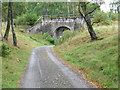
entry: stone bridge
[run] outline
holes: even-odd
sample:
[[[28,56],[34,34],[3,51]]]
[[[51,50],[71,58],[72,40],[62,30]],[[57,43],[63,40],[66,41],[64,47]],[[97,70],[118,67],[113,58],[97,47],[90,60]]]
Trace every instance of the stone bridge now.
[[[65,17],[54,18],[50,18],[46,17],[47,18],[43,18],[39,21],[40,22],[31,28],[27,30],[27,33],[36,33],[40,32],[47,33],[53,37],[56,38],[60,38],[65,30],[69,30],[74,31],[78,29],[86,27],[85,26],[85,24],[83,18],[79,17],[69,17],[65,18]]]

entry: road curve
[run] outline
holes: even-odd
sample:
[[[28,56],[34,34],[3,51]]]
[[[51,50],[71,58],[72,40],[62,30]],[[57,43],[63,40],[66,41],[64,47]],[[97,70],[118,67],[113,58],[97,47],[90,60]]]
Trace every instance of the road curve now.
[[[82,75],[80,73],[74,72],[66,66],[59,60],[53,55],[51,49],[54,46],[42,46],[37,48],[36,48],[32,51],[31,56],[29,61],[28,66],[24,73],[23,77],[21,81],[21,88],[93,88],[93,86],[88,83],[85,79],[83,79]]]

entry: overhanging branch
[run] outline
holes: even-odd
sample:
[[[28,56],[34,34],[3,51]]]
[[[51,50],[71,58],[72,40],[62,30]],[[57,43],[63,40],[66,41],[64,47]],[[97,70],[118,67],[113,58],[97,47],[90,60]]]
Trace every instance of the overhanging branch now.
[[[101,6],[97,6],[97,7],[92,10],[93,11],[88,12],[85,16],[89,15],[90,14],[96,10],[96,9],[100,7]]]

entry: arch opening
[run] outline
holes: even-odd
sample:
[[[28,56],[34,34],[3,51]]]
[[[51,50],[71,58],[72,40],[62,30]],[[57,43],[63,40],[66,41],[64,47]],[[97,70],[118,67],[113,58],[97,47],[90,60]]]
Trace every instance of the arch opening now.
[[[58,39],[61,37],[65,30],[70,30],[70,28],[64,26],[60,26],[62,27],[57,28],[55,32],[55,37]]]

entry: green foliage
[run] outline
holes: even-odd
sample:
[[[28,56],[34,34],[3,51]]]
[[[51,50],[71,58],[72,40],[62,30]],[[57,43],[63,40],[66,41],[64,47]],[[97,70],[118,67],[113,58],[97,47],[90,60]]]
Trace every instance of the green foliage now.
[[[58,45],[64,42],[69,39],[69,38],[73,36],[73,32],[69,31],[71,30],[66,30],[66,32],[65,30],[62,36],[62,37],[55,41],[57,42],[54,44]]]
[[[34,37],[30,36],[31,39],[38,42],[38,40]]]
[[[109,25],[113,22],[110,20],[106,20],[104,21],[103,21],[99,24],[104,25]]]
[[[96,33],[99,33],[99,37],[103,38],[103,39],[91,42],[88,36],[88,32],[83,32],[76,35],[71,39],[66,42],[61,44],[62,45],[56,45],[58,46],[54,47],[55,52],[64,60],[65,60],[74,67],[81,71],[85,73],[86,78],[87,78],[97,85],[102,87],[103,88],[118,88],[118,68],[118,32],[117,26],[119,25],[114,25],[114,29],[112,25],[108,25],[110,26],[102,26],[96,27]]]
[[[115,13],[109,12],[109,18],[114,21],[117,20],[118,20],[118,13]]]
[[[68,14],[68,7],[72,9],[69,9],[69,13],[71,13],[72,15],[73,11],[73,7],[74,9],[74,13],[78,12],[76,11],[78,10],[74,8],[76,8],[76,3],[74,2],[69,3],[67,2],[44,2],[40,3],[39,2],[35,3],[27,3],[29,4],[28,7],[30,8],[28,8],[30,12],[35,13],[40,16],[43,15],[53,15],[64,14]]]
[[[100,23],[104,21],[107,21],[108,20],[108,16],[107,13],[102,12],[104,11],[96,11],[94,15],[94,17],[92,21],[92,22],[96,22]]]
[[[30,36],[31,39],[35,41],[44,45],[49,45],[54,44],[54,41],[53,36],[52,38],[49,34],[40,32],[41,33],[39,33],[35,35]],[[39,40],[39,38],[43,39],[43,40]],[[46,41],[43,41],[44,39]]]
[[[25,15],[25,19],[28,25],[32,25],[37,21],[38,17],[36,14],[32,14],[30,13],[29,15],[29,13]]]
[[[6,2],[2,3],[2,21],[6,21],[7,19],[8,8],[8,4],[9,3]]]
[[[28,25],[32,25],[30,26],[35,25],[33,24],[37,21],[38,17],[36,14],[29,13],[25,14],[19,17],[19,15],[16,20],[15,18],[15,23],[17,24]]]
[[[59,45],[70,39],[76,35],[79,34],[77,33],[81,31],[82,30],[77,30],[73,32],[69,30],[65,30],[63,33],[62,37],[56,40],[55,44],[58,45]]]
[[[19,2],[13,2],[13,18],[16,19],[19,15],[19,17],[26,13],[34,13],[40,17],[40,16],[45,15],[55,15],[62,14],[66,14],[70,13],[68,14],[74,14],[72,13],[77,14],[78,12],[77,7],[76,7],[78,3],[74,2],[69,2],[71,3],[65,2],[33,2],[35,3],[31,2],[23,2],[25,3]],[[5,21],[7,20],[8,6],[8,2],[4,2],[3,4],[2,2],[2,15],[3,17],[1,18]],[[68,9],[69,7],[69,11]]]
[[[14,20],[15,23],[19,25],[23,25],[28,24],[26,22],[25,15],[21,15],[23,16],[18,16],[17,19]]]
[[[96,3],[91,3],[87,4],[87,12],[86,13],[90,12],[91,11],[95,9],[93,8],[100,6]],[[100,8],[97,8],[97,11],[100,11]],[[86,3],[87,3],[87,2],[86,1]]]
[[[83,14],[84,14],[86,18],[94,17],[93,16],[96,10],[99,10],[100,12],[100,8],[98,4],[99,3],[92,3],[84,2],[80,2],[79,7],[80,10],[79,11]],[[96,8],[96,9],[95,10],[95,8]],[[89,17],[86,17],[87,16]]]
[[[96,11],[94,15],[94,17],[92,21],[93,22],[99,23],[97,24],[99,25],[109,25],[113,22],[109,19],[108,13],[106,13],[102,11]]]
[[[23,15],[26,11],[26,7],[25,9],[26,6],[25,3],[21,2],[14,2],[12,3],[13,7],[13,18],[17,18],[15,17]],[[8,14],[7,16],[8,12],[8,2],[3,2],[2,5],[2,19],[3,21],[7,21],[7,18]]]
[[[44,38],[51,43],[54,44],[54,41],[53,36],[52,38],[49,34],[45,33],[41,33]]]
[[[5,44],[3,44],[1,45],[0,56],[4,57],[8,56],[10,52],[9,47]]]
[[[15,27],[15,29],[17,34],[18,44],[19,42],[18,47],[14,47],[10,41],[12,41],[12,34],[9,34],[9,42],[5,43],[6,47],[5,45],[6,48],[9,47],[9,49],[5,51],[12,51],[8,54],[10,55],[3,58],[0,55],[0,59],[2,59],[2,70],[5,72],[0,73],[1,75],[2,73],[2,88],[20,88],[20,86],[19,82],[23,75],[23,72],[26,66],[26,64],[27,64],[31,53],[34,48],[45,45],[50,45],[52,44],[47,41],[48,40],[43,39],[43,36],[39,34],[32,34],[22,33],[18,30],[24,29],[24,26],[19,26],[21,27]],[[2,23],[2,27],[3,33],[5,29],[3,28],[7,25],[4,23]],[[1,47],[3,43],[0,42],[0,45]],[[1,48],[0,51],[1,53]]]

